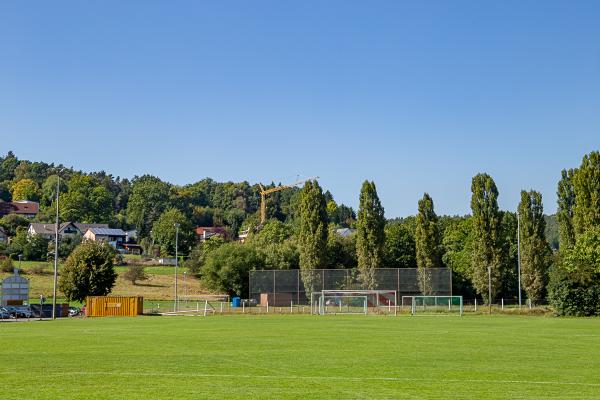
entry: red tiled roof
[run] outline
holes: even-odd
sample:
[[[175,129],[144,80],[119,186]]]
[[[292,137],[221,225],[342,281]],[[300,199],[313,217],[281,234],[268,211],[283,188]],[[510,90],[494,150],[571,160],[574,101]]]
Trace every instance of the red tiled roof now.
[[[36,215],[39,211],[39,203],[31,201],[15,201],[13,202],[0,202],[0,216],[11,214],[24,214],[28,215],[31,214]]]

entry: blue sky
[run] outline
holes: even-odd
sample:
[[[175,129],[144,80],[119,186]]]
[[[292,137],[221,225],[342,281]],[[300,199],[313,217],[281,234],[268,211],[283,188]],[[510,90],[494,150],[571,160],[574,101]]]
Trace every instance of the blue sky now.
[[[375,180],[388,218],[413,214],[424,191],[431,193],[439,214],[469,213],[470,179],[477,172],[491,173],[500,190],[500,208],[515,210],[521,188],[541,190],[548,213],[556,209],[556,184],[562,168],[578,166],[583,154],[600,149],[600,2],[594,1],[387,1],[365,2],[341,1],[161,1],[0,2],[0,154],[12,149],[20,158],[62,163],[83,170],[103,170],[121,177],[150,173],[177,184],[191,183],[208,176],[217,180],[288,181],[317,175],[338,201],[356,207],[362,180]]]

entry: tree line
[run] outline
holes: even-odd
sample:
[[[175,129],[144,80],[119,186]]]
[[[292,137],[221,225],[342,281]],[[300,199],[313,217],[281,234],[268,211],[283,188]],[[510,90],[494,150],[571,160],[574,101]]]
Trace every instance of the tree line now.
[[[474,175],[471,185],[471,214],[463,216],[437,216],[431,195],[424,193],[416,206],[416,215],[387,221],[374,182],[365,180],[360,191],[358,211],[336,202],[330,192],[323,190],[317,181],[308,181],[302,189],[287,189],[268,197],[266,224],[260,225],[259,212],[260,190],[258,185],[231,182],[219,183],[208,178],[186,186],[175,186],[149,175],[127,179],[114,178],[104,172],[85,173],[61,166],[19,160],[10,152],[0,159],[0,199],[5,201],[25,199],[40,201],[39,221],[51,223],[58,176],[62,179],[60,219],[82,222],[106,222],[115,227],[136,228],[146,253],[172,255],[174,248],[174,222],[180,223],[180,252],[186,255],[186,266],[211,289],[240,294],[247,293],[248,272],[252,269],[300,269],[303,281],[309,285],[316,268],[356,268],[365,287],[375,287],[375,269],[385,267],[400,268],[417,267],[419,287],[425,295],[433,292],[430,269],[446,267],[452,269],[454,293],[468,297],[478,296],[486,302],[499,297],[515,298],[518,290],[517,264],[520,249],[521,271],[521,286],[527,298],[534,302],[549,298],[560,313],[590,315],[600,311],[600,231],[600,159],[598,151],[586,155],[578,168],[563,170],[557,186],[558,207],[556,216],[545,216],[541,194],[534,190],[522,190],[517,212],[503,211],[498,208],[499,191],[492,177],[484,173]],[[33,241],[22,234],[23,227],[30,222],[8,215],[0,223],[15,239],[13,243]],[[223,226],[229,231],[229,235],[198,242],[193,232],[194,226]],[[240,230],[248,230],[249,234],[244,245],[234,241]],[[356,231],[348,235],[338,233],[339,228],[351,228]],[[490,280],[492,299],[487,298]],[[40,254],[44,246],[38,243]],[[0,251],[10,252],[10,246]]]

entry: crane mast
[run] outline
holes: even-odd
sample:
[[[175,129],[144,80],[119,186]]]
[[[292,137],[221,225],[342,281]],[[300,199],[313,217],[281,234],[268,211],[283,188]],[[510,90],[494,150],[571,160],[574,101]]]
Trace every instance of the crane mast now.
[[[280,185],[272,188],[265,189],[262,184],[259,183],[261,199],[260,211],[261,213],[261,226],[266,220],[266,196],[269,194],[287,189],[293,188],[310,180],[317,179],[320,177],[313,177],[315,178],[310,178],[302,180],[297,181],[289,184]]]

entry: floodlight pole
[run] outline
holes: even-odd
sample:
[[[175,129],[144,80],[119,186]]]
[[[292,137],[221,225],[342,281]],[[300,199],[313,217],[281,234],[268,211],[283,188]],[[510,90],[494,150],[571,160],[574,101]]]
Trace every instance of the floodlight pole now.
[[[517,210],[517,217],[518,227],[517,231],[518,249],[518,301],[519,307],[520,309],[522,304],[521,283],[521,268],[520,247],[520,214],[518,208]]]
[[[54,258],[53,285],[53,289],[52,312],[52,320],[56,319],[56,305],[57,283],[58,255],[58,251],[59,219],[59,204],[60,182],[60,175],[58,174],[56,198],[56,212],[55,235]]]
[[[183,271],[184,279],[184,291],[185,303],[186,305],[188,301],[187,290],[187,272],[185,271]]]
[[[488,266],[488,297],[489,313],[491,316],[491,305],[492,299],[491,280],[491,266]]]
[[[175,242],[175,294],[174,311],[177,312],[178,310],[178,232],[180,224],[176,223],[174,225],[175,229],[176,227]]]

